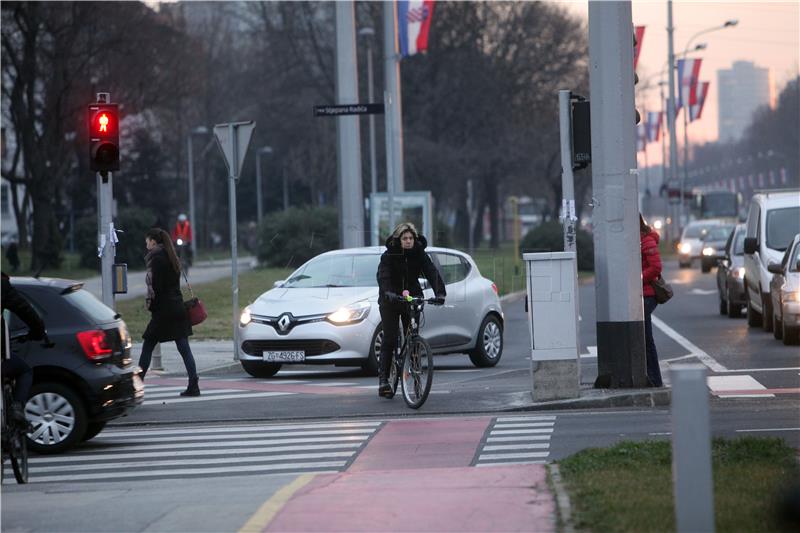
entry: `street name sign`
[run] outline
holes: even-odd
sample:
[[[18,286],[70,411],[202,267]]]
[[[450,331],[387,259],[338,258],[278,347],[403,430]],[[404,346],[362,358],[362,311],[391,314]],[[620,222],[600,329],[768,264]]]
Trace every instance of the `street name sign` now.
[[[314,116],[336,116],[353,115],[376,114],[384,114],[384,103],[370,103],[367,104],[333,105],[314,106]]]

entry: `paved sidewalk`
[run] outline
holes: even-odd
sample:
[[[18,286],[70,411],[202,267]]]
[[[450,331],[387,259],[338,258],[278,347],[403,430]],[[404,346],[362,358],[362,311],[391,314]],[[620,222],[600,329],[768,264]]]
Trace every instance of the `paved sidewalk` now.
[[[241,371],[241,365],[233,359],[233,340],[207,341],[192,341],[190,336],[190,344],[199,375],[210,373],[219,374],[228,371]],[[160,376],[169,377],[186,376],[186,371],[181,357],[173,341],[159,344],[161,351],[161,369],[156,366],[156,353],[148,371],[148,376]],[[137,363],[141,352],[142,343],[134,343],[131,350],[132,359]]]

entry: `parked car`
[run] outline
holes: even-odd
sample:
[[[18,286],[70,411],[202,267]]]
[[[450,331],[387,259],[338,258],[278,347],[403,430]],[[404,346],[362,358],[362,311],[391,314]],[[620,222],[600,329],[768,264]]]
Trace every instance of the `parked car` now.
[[[687,268],[691,266],[693,260],[701,257],[703,246],[703,238],[711,227],[719,226],[721,222],[714,220],[702,220],[689,223],[683,230],[678,246],[679,267],[683,268]]]
[[[726,314],[731,318],[740,317],[743,308],[746,304],[746,298],[743,280],[745,275],[744,262],[744,252],[743,243],[746,232],[746,224],[738,224],[731,233],[725,245],[723,258],[719,262],[716,279],[719,295],[719,308],[720,314]]]
[[[96,436],[110,420],[126,415],[143,401],[144,387],[130,356],[131,338],[124,322],[117,313],[83,288],[81,283],[62,279],[42,279],[12,277],[12,284],[42,317],[54,347],[46,348],[36,341],[14,344],[14,350],[33,368],[33,387],[25,408],[26,417],[34,429],[29,435],[29,448],[40,453],[59,453]],[[10,336],[22,335],[28,327],[12,312],[9,323]]]
[[[720,260],[725,256],[724,251],[725,245],[733,230],[734,225],[724,224],[719,226],[709,228],[702,239],[703,243],[701,254],[701,270],[704,274],[710,272],[711,268],[717,265]]]
[[[363,247],[326,252],[308,261],[283,281],[278,282],[243,311],[239,324],[240,359],[244,370],[254,377],[270,377],[276,374],[283,364],[333,364],[339,366],[360,366],[369,375],[376,375],[383,333],[378,305],[377,270],[383,247]],[[447,305],[442,307],[426,306],[421,332],[436,354],[467,353],[475,366],[484,367],[495,366],[502,356],[504,317],[496,285],[481,275],[470,255],[452,249],[429,247],[427,251],[446,283]],[[434,296],[426,280],[420,280],[426,298]]]
[[[800,234],[796,234],[780,263],[769,263],[768,268],[769,272],[773,273],[773,277],[770,283],[770,293],[773,312],[772,317],[774,335],[776,339],[782,339],[784,344],[797,344],[800,339]]]
[[[761,326],[766,331],[771,331],[773,325],[772,316],[773,312],[769,290],[772,273],[767,270],[769,263],[778,263],[796,233],[800,232],[800,189],[790,191],[763,192],[754,195],[751,199],[747,220],[747,232],[744,243],[745,286],[747,295],[748,325],[752,327]]]

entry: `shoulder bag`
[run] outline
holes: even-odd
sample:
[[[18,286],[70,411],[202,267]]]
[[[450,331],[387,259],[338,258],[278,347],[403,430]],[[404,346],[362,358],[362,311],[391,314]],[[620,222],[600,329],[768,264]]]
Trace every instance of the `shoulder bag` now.
[[[202,301],[194,295],[192,288],[184,271],[182,271],[185,280],[190,292],[191,298],[183,303],[189,319],[192,326],[200,325],[208,316],[204,305]]]
[[[655,292],[655,297],[658,304],[663,304],[670,300],[673,296],[674,292],[670,285],[665,281],[660,274],[657,279],[651,282],[651,286],[652,286]]]

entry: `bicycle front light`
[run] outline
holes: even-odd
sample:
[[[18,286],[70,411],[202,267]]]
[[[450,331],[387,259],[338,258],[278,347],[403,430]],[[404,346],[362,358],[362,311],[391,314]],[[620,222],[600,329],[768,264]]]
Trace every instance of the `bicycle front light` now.
[[[371,308],[370,302],[362,301],[339,309],[331,314],[327,315],[326,319],[330,322],[337,325],[344,325],[359,322],[366,318]]]

